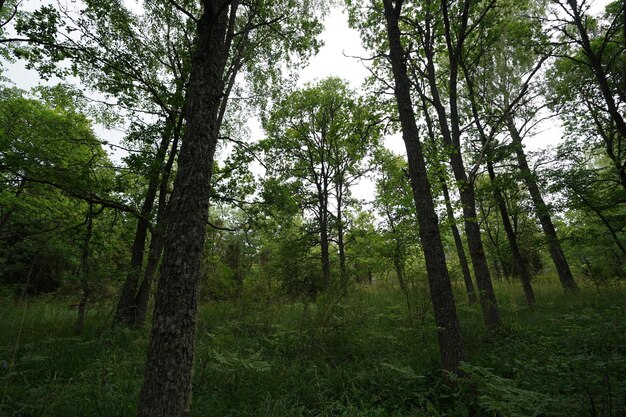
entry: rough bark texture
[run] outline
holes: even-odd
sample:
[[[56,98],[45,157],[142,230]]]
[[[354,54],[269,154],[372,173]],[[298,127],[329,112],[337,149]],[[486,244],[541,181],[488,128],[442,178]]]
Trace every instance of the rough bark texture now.
[[[519,168],[522,173],[526,185],[530,193],[535,209],[536,214],[539,220],[548,244],[550,254],[557,271],[561,283],[565,291],[578,291],[578,286],[574,280],[566,258],[561,246],[547,206],[543,199],[533,172],[530,169],[524,151],[521,137],[511,117],[507,122],[507,126],[515,148]]]
[[[390,51],[390,57],[395,83],[395,93],[409,165],[409,174],[418,216],[420,238],[424,252],[431,297],[437,329],[442,369],[455,374],[459,374],[459,363],[465,358],[463,338],[461,334],[440,234],[429,181],[410,94],[410,81],[407,75],[405,55],[401,42],[398,22],[401,10],[401,2],[394,3],[390,0],[384,0],[384,7]]]
[[[142,417],[185,417],[190,415],[192,379],[197,312],[197,294],[202,251],[205,239],[213,160],[218,134],[217,122],[223,91],[223,76],[226,59],[225,41],[228,27],[227,4],[205,0],[203,13],[197,24],[196,48],[193,57],[186,106],[186,116],[187,124],[178,163],[178,170],[168,207],[167,228],[164,240],[163,264],[156,296],[153,323],[143,384],[140,392],[137,416]],[[231,14],[236,6],[231,4]]]
[[[487,165],[490,181],[492,185],[494,198],[498,207],[503,225],[511,251],[512,256],[515,269],[521,281],[526,299],[528,305],[533,306],[535,302],[535,298],[531,283],[531,280],[527,265],[524,260],[520,251],[517,238],[510,220],[506,203],[503,197],[500,189],[498,185],[496,176],[492,161],[488,159]]]

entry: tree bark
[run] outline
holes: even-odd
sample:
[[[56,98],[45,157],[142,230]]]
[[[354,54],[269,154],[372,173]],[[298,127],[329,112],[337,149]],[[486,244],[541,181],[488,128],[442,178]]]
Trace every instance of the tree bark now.
[[[448,6],[442,2],[442,11],[446,24],[445,33],[448,46],[449,69],[450,73],[448,85],[449,94],[450,122],[439,92],[439,82],[436,71],[433,39],[427,39],[426,44],[431,45],[427,51],[427,76],[432,98],[432,103],[436,111],[444,144],[448,150],[452,169],[456,180],[462,206],[467,241],[475,277],[479,291],[479,297],[483,313],[483,318],[487,327],[494,328],[501,326],[501,319],[482,242],[480,229],[477,217],[475,195],[473,183],[468,179],[464,166],[460,143],[460,119],[458,111],[458,79],[459,61],[462,44],[453,45],[453,38],[450,24],[448,20]],[[467,16],[465,15],[459,32],[463,35],[458,37],[457,42],[462,42],[466,30]]]
[[[205,0],[203,14],[197,22],[197,35],[196,48],[192,57],[191,72],[185,109],[187,123],[178,162],[178,171],[168,206],[167,229],[164,238],[163,264],[156,295],[152,330],[143,382],[140,392],[137,416],[142,417],[186,417],[190,415],[193,361],[197,322],[197,296],[202,252],[205,240],[213,162],[219,131],[217,120],[224,89],[223,75],[227,58],[227,40],[230,35],[228,13],[229,9],[233,21],[238,3],[218,2]]]
[[[557,271],[562,286],[565,291],[578,291],[578,286],[574,280],[566,258],[561,246],[547,206],[543,199],[535,177],[533,173],[530,169],[524,151],[521,137],[515,125],[512,116],[507,119],[507,127],[513,142],[518,162],[519,168],[523,176],[526,185],[530,193],[535,209],[536,214],[539,220],[548,244],[550,254]]]
[[[134,302],[141,273],[143,264],[145,248],[145,243],[150,225],[150,219],[159,186],[160,173],[170,142],[171,135],[173,128],[173,124],[168,116],[165,130],[163,133],[155,159],[152,163],[149,174],[149,181],[147,190],[137,223],[135,234],[131,250],[131,254],[130,267],[125,281],[122,288],[118,302],[114,319],[114,324],[131,325],[134,320],[136,306]]]
[[[442,171],[443,167],[438,160],[437,174],[439,182],[442,188],[446,209],[446,213],[451,229],[455,243],[457,254],[462,271],[464,282],[466,289],[469,303],[472,304],[477,302],[476,294],[462,240],[456,221],[449,191],[444,173]],[[418,91],[421,98],[422,110],[425,119],[428,132],[428,136],[433,148],[436,148],[436,141],[433,122],[428,110],[427,99],[421,86]]]
[[[510,220],[507,207],[497,180],[493,163],[490,156],[487,156],[487,168],[493,195],[501,217],[513,259],[514,268],[520,278],[524,292],[527,304],[533,306],[535,302],[535,298],[531,283],[530,275],[526,264],[521,254],[516,236]],[[474,120],[480,139],[483,148],[489,149],[490,145],[490,139],[486,133],[480,118],[478,108],[476,104],[476,98],[473,81],[465,65],[462,65],[469,92],[472,113]]]
[[[456,222],[449,192],[445,179],[446,178],[440,178],[446,209],[446,213],[448,218],[455,243],[455,246],[461,267],[469,303],[473,304],[478,301],[476,295],[467,258],[459,230]]]
[[[135,313],[133,327],[143,327],[146,320],[150,295],[153,279],[156,273],[163,247],[163,235],[166,228],[167,198],[167,191],[169,180],[177,153],[180,133],[182,126],[183,117],[180,117],[171,150],[163,171],[160,184],[158,208],[156,224],[152,235],[149,249],[149,253],[144,278],[141,284],[134,301],[135,307]]]
[[[517,237],[514,231],[508,214],[508,210],[500,189],[498,185],[496,176],[492,161],[488,158],[487,163],[488,172],[493,191],[494,198],[498,207],[512,255],[515,269],[521,281],[527,304],[532,307],[535,303],[535,299],[534,292],[532,288],[531,280],[526,263],[523,258],[519,247]]]
[[[398,1],[384,0],[384,11],[390,48],[390,57],[395,84],[395,94],[409,165],[409,174],[418,216],[419,232],[425,258],[431,298],[434,308],[442,370],[459,375],[459,363],[465,359],[464,345],[449,277],[429,180],[422,148],[416,123],[410,91],[411,86],[407,73],[405,58],[405,52],[401,43],[401,35],[398,23],[400,16],[402,3]]]

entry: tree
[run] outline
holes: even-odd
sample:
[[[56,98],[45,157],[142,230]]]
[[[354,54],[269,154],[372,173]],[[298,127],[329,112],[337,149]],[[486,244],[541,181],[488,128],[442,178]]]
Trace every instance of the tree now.
[[[105,259],[106,247],[100,242],[92,246],[93,233],[101,233],[101,228],[94,226],[93,217],[107,208],[118,210],[127,208],[112,198],[114,191],[114,177],[110,169],[110,163],[91,127],[89,120],[77,108],[77,98],[72,91],[62,86],[36,89],[38,97],[33,99],[20,90],[3,89],[0,94],[0,118],[2,125],[0,132],[0,175],[5,186],[0,194],[0,249],[4,262],[3,280],[21,284],[20,299],[29,292],[36,293],[40,290],[54,290],[78,268],[82,293],[75,330],[78,334],[82,331],[86,307],[91,291],[90,282],[96,270],[89,267],[91,258],[97,252],[102,260],[102,268],[109,266],[112,259]],[[84,236],[75,237],[84,226]],[[81,219],[81,213],[87,213],[85,220]],[[111,231],[111,239],[116,234]]]
[[[607,154],[612,162],[622,187],[626,189],[626,125],[623,108],[626,101],[625,89],[626,79],[624,70],[626,55],[624,51],[626,44],[626,12],[623,2],[615,1],[609,4],[604,15],[600,18],[593,18],[586,13],[590,3],[586,0],[555,0],[556,28],[562,37],[564,46],[557,54],[560,58],[557,74],[569,87],[561,86],[554,97],[565,105],[569,125],[574,128],[583,127],[584,131],[589,132],[590,128],[595,130],[596,136],[602,140]],[[587,109],[582,114],[580,108]]]
[[[284,30],[291,30],[300,24],[304,29],[292,37],[272,45],[279,52],[291,51],[305,55],[315,42],[306,41],[318,29],[310,9],[302,9],[303,13],[288,21],[284,11],[301,4],[290,2],[275,2],[260,4],[245,4],[237,2],[203,0],[200,18],[174,2],[196,25],[196,37],[185,104],[185,116],[186,124],[178,161],[178,170],[168,206],[167,227],[164,237],[163,264],[156,294],[154,316],[147,361],[138,406],[138,416],[188,416],[191,399],[191,383],[197,310],[197,293],[202,253],[204,245],[214,156],[229,90],[224,74],[228,70],[229,52],[255,28],[269,28],[266,33],[281,33],[277,27],[278,21],[284,25]],[[246,16],[246,11],[259,20],[244,19],[244,31],[240,31],[238,16]]]
[[[42,6],[39,10],[19,17],[16,28],[23,41],[15,50],[16,55],[27,60],[29,66],[37,68],[43,78],[53,74],[64,78],[70,73],[78,76],[85,85],[106,95],[108,108],[125,115],[133,121],[125,144],[131,149],[142,149],[141,157],[136,153],[126,159],[143,159],[141,175],[147,178],[144,200],[138,203],[138,218],[127,275],[121,290],[113,322],[128,325],[141,324],[146,314],[147,303],[141,302],[149,293],[154,268],[148,268],[140,286],[148,230],[162,229],[163,225],[151,223],[154,217],[163,221],[163,216],[152,216],[159,189],[167,186],[172,164],[165,163],[170,151],[175,158],[177,142],[183,128],[182,105],[189,73],[189,45],[193,22],[182,19],[174,12],[154,3],[147,2],[143,16],[135,15],[119,1],[86,1],[79,11],[61,6]],[[146,114],[156,117],[159,121],[151,125],[142,121]],[[153,259],[160,240],[157,236],[153,241],[151,252]],[[148,260],[150,267],[155,264],[155,260]],[[164,212],[164,206],[159,206],[159,211]]]
[[[328,288],[331,283],[330,249],[333,232],[332,225],[336,226],[341,278],[340,282],[345,292],[347,283],[345,252],[345,226],[344,211],[351,187],[365,173],[364,159],[378,139],[377,120],[367,104],[358,99],[342,80],[330,78],[321,81],[316,85],[295,92],[273,107],[272,113],[264,124],[269,137],[261,143],[265,153],[265,163],[269,176],[290,187],[294,194],[300,196],[299,203],[305,213],[311,213],[315,221],[314,232],[319,238],[322,281],[314,284],[315,292]],[[335,204],[335,215],[330,211]]]
[[[393,77],[394,96],[404,142],[407,150],[408,172],[418,217],[419,233],[425,259],[431,298],[436,322],[442,369],[447,372],[458,373],[460,362],[465,358],[464,346],[457,315],[445,258],[434,202],[418,128],[411,95],[411,84],[407,71],[406,52],[402,42],[400,23],[403,5],[402,1],[383,0],[383,10],[372,8],[368,17],[358,15],[352,3],[348,3],[351,9],[353,22],[357,20],[364,32],[372,25],[379,29],[378,23],[384,18],[385,28],[371,36],[375,42],[383,42],[386,46],[382,53],[388,54]]]
[[[376,183],[376,197],[374,205],[382,219],[381,223],[384,227],[385,234],[389,237],[390,255],[399,285],[404,294],[408,297],[407,281],[405,275],[405,263],[409,251],[409,247],[419,239],[417,231],[418,228],[413,207],[412,193],[408,179],[405,173],[407,169],[407,164],[402,158],[382,149],[376,156],[379,167],[380,175]]]

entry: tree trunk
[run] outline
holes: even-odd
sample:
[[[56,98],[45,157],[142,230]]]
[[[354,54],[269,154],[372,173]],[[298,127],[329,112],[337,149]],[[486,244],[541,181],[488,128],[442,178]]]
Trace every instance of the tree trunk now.
[[[134,309],[135,313],[131,325],[135,327],[143,327],[147,316],[150,293],[161,255],[163,247],[163,234],[166,227],[167,199],[167,191],[173,166],[178,150],[178,145],[184,117],[180,116],[174,133],[174,137],[171,150],[166,163],[164,167],[159,188],[159,199],[156,223],[151,238],[147,263],[144,278],[136,295],[134,301]]]
[[[446,212],[453,236],[457,253],[463,276],[469,303],[473,304],[477,302],[476,294],[462,240],[456,222],[449,192],[445,178],[440,177],[439,179],[441,184],[446,208]]]
[[[512,255],[515,269],[521,281],[526,299],[527,304],[531,306],[535,305],[535,298],[531,283],[530,275],[526,264],[523,258],[518,244],[517,237],[513,229],[508,213],[505,201],[498,185],[496,176],[492,161],[488,158],[487,163],[488,172],[493,191],[494,198],[498,207]]]
[[[131,250],[130,268],[122,288],[118,302],[114,319],[115,324],[131,325],[134,321],[135,313],[135,298],[138,284],[142,269],[145,247],[145,243],[150,225],[150,219],[159,186],[160,172],[168,149],[173,128],[173,123],[170,116],[168,117],[165,129],[155,159],[152,163],[149,174],[149,182],[148,187],[140,213]]]
[[[346,260],[344,236],[344,230],[342,206],[343,202],[342,193],[340,189],[341,187],[338,183],[337,187],[337,234],[338,238],[337,242],[339,254],[340,277],[341,281],[342,289],[346,296],[348,292],[348,279],[346,269]]]
[[[320,257],[322,268],[322,285],[315,289],[316,294],[319,290],[328,288],[330,284],[330,263],[329,246],[328,225],[327,216],[322,212],[322,218],[320,222]],[[325,206],[324,208],[319,210],[326,210]]]
[[[449,27],[446,27],[446,36],[448,43],[448,51],[450,72],[449,91],[450,121],[448,117],[439,90],[439,80],[436,73],[434,51],[427,50],[427,69],[428,81],[432,97],[432,103],[436,111],[444,144],[448,150],[451,165],[458,188],[463,211],[466,236],[475,277],[479,291],[479,297],[483,313],[484,322],[488,328],[495,328],[501,326],[501,319],[481,238],[481,234],[476,211],[476,203],[473,183],[467,177],[461,152],[460,139],[460,118],[458,113],[457,90],[460,45],[452,46],[452,37]],[[447,13],[447,6],[443,7],[442,12]]]
[[[459,261],[461,267],[469,303],[472,304],[477,302],[476,294],[462,240],[456,221],[449,191],[444,173],[442,164],[438,161],[437,172],[438,179],[441,186],[446,208],[446,213],[452,232]],[[436,141],[433,122],[428,110],[427,99],[421,86],[418,91],[421,98],[422,109],[426,122],[428,137],[434,149],[436,149]]]
[[[530,274],[521,254],[516,235],[514,231],[508,214],[508,210],[500,188],[498,184],[492,160],[487,155],[487,167],[488,173],[493,190],[494,199],[498,208],[505,231],[513,259],[514,268],[520,278],[528,305],[533,306],[535,302],[535,298],[531,283]],[[462,66],[470,95],[471,108],[475,124],[477,128],[483,149],[490,147],[490,140],[486,134],[481,121],[475,99],[476,99],[473,81],[466,67]]]
[[[464,347],[448,272],[430,185],[412,103],[410,93],[411,85],[407,73],[404,50],[401,41],[401,35],[398,23],[400,16],[402,2],[397,1],[395,8],[392,0],[384,0],[384,9],[387,26],[387,34],[390,46],[390,57],[395,83],[395,93],[409,165],[409,174],[418,216],[419,233],[425,258],[431,298],[433,304],[439,344],[442,370],[459,375],[459,363],[465,359]]]
[[[557,271],[562,286],[565,291],[578,291],[578,287],[572,276],[567,260],[561,246],[547,206],[543,199],[535,177],[533,173],[530,169],[524,151],[521,137],[511,116],[507,121],[507,126],[516,152],[519,168],[523,176],[526,185],[530,193],[535,209],[536,214],[539,220],[548,244],[550,254]]]
[[[197,35],[196,48],[192,58],[191,71],[185,108],[187,124],[178,162],[178,171],[168,206],[167,229],[164,238],[163,264],[156,295],[152,330],[143,382],[140,392],[137,415],[141,417],[186,417],[190,415],[192,380],[197,313],[197,296],[202,252],[205,240],[213,160],[219,133],[217,121],[224,88],[223,75],[227,57],[225,41],[228,37],[228,3],[205,1],[203,14],[197,23]],[[234,19],[237,2],[230,4],[230,15]]]
[[[80,335],[83,330],[87,303],[89,295],[91,291],[89,284],[89,254],[90,244],[93,232],[93,208],[92,203],[89,203],[86,225],[86,233],[84,238],[81,252],[80,273],[79,272],[82,291],[82,295],[77,310],[77,319],[75,325],[75,334]]]

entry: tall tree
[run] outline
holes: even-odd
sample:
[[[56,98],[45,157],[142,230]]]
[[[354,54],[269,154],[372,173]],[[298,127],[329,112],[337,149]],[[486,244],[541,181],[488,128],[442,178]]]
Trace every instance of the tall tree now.
[[[626,55],[626,12],[623,2],[616,1],[609,3],[603,16],[593,17],[588,14],[590,0],[555,0],[555,26],[563,41],[563,47],[555,53],[562,58],[560,75],[569,86],[561,88],[555,98],[565,104],[567,110],[565,114],[572,124],[588,131],[590,126],[595,130],[596,136],[603,141],[605,150],[612,162],[622,187],[626,189],[626,127],[623,108],[626,102],[626,74],[624,70]],[[585,112],[581,113],[579,108],[585,108]]]
[[[467,0],[458,3],[446,1],[436,2],[430,0],[415,6],[418,19],[411,19],[413,32],[418,40],[419,55],[424,57],[411,59],[411,75],[427,80],[425,88],[417,93],[426,95],[435,112],[438,131],[447,152],[457,186],[463,211],[466,237],[479,294],[485,324],[489,327],[498,327],[501,323],[499,311],[484,250],[477,216],[473,182],[474,178],[466,172],[461,144],[462,134],[462,119],[460,93],[463,60],[469,48],[468,39],[473,32],[479,30],[486,17],[491,13],[495,2],[482,2]],[[445,87],[440,81],[442,69],[446,78]],[[420,81],[415,79],[414,86],[420,86]],[[443,34],[443,45],[439,35]],[[439,63],[444,61],[445,65],[440,67]]]
[[[310,37],[319,30],[309,5],[291,1],[247,4],[227,0],[221,1],[203,0],[200,17],[195,17],[192,12],[173,2],[175,6],[195,22],[196,30],[185,108],[186,125],[178,161],[178,169],[167,211],[167,228],[164,235],[163,264],[158,284],[150,343],[138,408],[138,416],[185,416],[189,414],[191,399],[191,384],[197,311],[197,295],[201,256],[205,238],[213,160],[231,84],[227,84],[229,78],[224,76],[230,69],[228,64],[231,48],[238,46],[254,28],[267,28],[266,32],[282,35],[281,29],[292,31],[293,37],[280,37],[271,44],[274,49],[273,58],[287,58],[276,54],[290,51],[296,55],[306,55],[315,44]],[[286,11],[293,7],[301,7],[301,13],[294,17],[287,18]],[[239,16],[244,16],[242,33],[240,26]],[[245,19],[251,12],[258,20]],[[295,31],[300,24],[304,30]]]
[[[457,315],[449,277],[430,184],[410,93],[411,85],[407,72],[406,53],[402,43],[399,23],[402,12],[403,1],[383,0],[383,14],[386,25],[385,35],[389,46],[389,56],[393,73],[395,98],[404,142],[406,146],[410,180],[417,212],[420,238],[424,253],[432,303],[436,320],[442,370],[458,375],[460,362],[465,358],[464,346]]]
[[[340,260],[341,284],[346,289],[344,212],[351,185],[365,172],[364,158],[378,139],[377,121],[369,106],[361,101],[340,79],[330,78],[321,81],[316,85],[295,92],[276,105],[264,126],[269,135],[262,145],[266,153],[266,165],[271,176],[293,187],[294,192],[301,197],[300,203],[304,210],[312,212],[315,220],[315,229],[319,239],[322,282],[315,284],[316,290],[326,289],[331,283],[330,249],[333,233],[332,226],[336,225],[337,239]],[[330,208],[335,205],[335,216]]]

